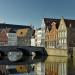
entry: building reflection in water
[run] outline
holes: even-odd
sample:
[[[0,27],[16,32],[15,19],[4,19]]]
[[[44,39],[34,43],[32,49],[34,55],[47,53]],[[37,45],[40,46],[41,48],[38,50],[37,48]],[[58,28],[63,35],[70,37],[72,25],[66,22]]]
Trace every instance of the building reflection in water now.
[[[40,63],[42,62],[35,64],[35,70],[34,70],[36,74],[37,75],[45,75],[45,63]]]
[[[29,75],[35,75],[35,73],[33,69],[33,65],[32,64],[28,65],[7,65],[6,68],[8,72],[7,71],[8,75],[12,74],[10,75],[20,75],[18,74],[22,75],[26,75],[24,74]]]
[[[52,56],[48,56],[46,60],[43,62],[38,62],[30,64],[22,65],[8,65],[6,66],[6,70],[7,74],[5,75],[67,75],[67,70],[68,72],[67,68],[68,70],[67,65],[67,57],[62,57]],[[4,71],[5,73],[5,69],[4,67]],[[1,68],[1,70],[2,70],[2,69]]]
[[[75,68],[75,57],[73,57],[73,65]]]
[[[72,57],[68,59],[68,75],[75,75],[75,57]]]
[[[60,57],[52,56],[48,56],[44,63],[38,63],[35,65],[35,69],[36,75],[67,75],[67,57]]]
[[[45,64],[45,74],[48,75],[67,75],[67,57],[58,57],[54,56],[50,56],[46,59]]]

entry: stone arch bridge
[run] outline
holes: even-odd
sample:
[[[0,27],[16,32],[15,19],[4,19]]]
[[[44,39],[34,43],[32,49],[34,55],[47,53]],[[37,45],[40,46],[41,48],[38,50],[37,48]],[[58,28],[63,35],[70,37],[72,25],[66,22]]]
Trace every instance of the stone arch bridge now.
[[[43,55],[47,55],[47,53],[44,47],[40,47],[28,46],[1,46],[0,49],[0,53],[5,54],[3,55],[7,55],[8,52],[13,51],[22,51],[24,54],[26,56],[35,54],[37,56]]]

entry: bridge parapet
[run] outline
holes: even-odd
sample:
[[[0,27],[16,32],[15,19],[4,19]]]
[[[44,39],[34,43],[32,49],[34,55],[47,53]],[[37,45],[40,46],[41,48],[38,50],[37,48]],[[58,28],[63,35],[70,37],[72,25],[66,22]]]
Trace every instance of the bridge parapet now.
[[[28,46],[1,46],[0,49],[0,51],[4,53],[6,56],[8,52],[13,51],[23,51],[24,54],[30,53],[27,55],[32,55],[32,52],[37,53],[41,53],[41,55],[47,55],[46,51],[44,47],[40,47]]]

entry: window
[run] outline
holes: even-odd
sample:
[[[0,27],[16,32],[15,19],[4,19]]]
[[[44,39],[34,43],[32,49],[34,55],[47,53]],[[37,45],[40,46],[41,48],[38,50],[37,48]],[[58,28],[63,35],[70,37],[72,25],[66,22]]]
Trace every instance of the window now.
[[[59,40],[59,43],[61,43],[61,40]]]
[[[63,31],[64,26],[62,25],[61,26]]]
[[[61,38],[62,33],[61,35],[61,31],[59,34]]]
[[[68,40],[64,39],[64,43],[67,43],[67,41]]]
[[[62,45],[63,43],[63,38],[62,40]]]
[[[65,38],[67,36],[67,32],[65,32]]]
[[[58,32],[58,37],[60,37],[60,34]]]
[[[62,32],[62,37],[64,37],[64,32]]]
[[[47,47],[47,42],[45,42],[45,46]]]

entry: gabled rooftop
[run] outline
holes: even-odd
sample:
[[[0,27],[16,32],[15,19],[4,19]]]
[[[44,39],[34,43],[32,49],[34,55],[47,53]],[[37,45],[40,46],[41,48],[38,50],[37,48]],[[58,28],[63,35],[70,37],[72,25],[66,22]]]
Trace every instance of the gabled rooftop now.
[[[3,28],[1,29],[6,28],[10,28],[14,30],[15,32],[18,28],[19,29],[27,28],[32,29],[31,26],[24,25],[20,25],[12,24],[0,23],[0,29]]]
[[[52,22],[56,22],[56,28],[58,29],[60,21],[60,19],[50,18],[44,18],[44,20],[46,27],[48,27],[50,31],[52,26],[51,24]],[[72,28],[75,28],[75,20],[68,19],[64,19],[64,20],[66,24],[67,28],[71,25]]]

